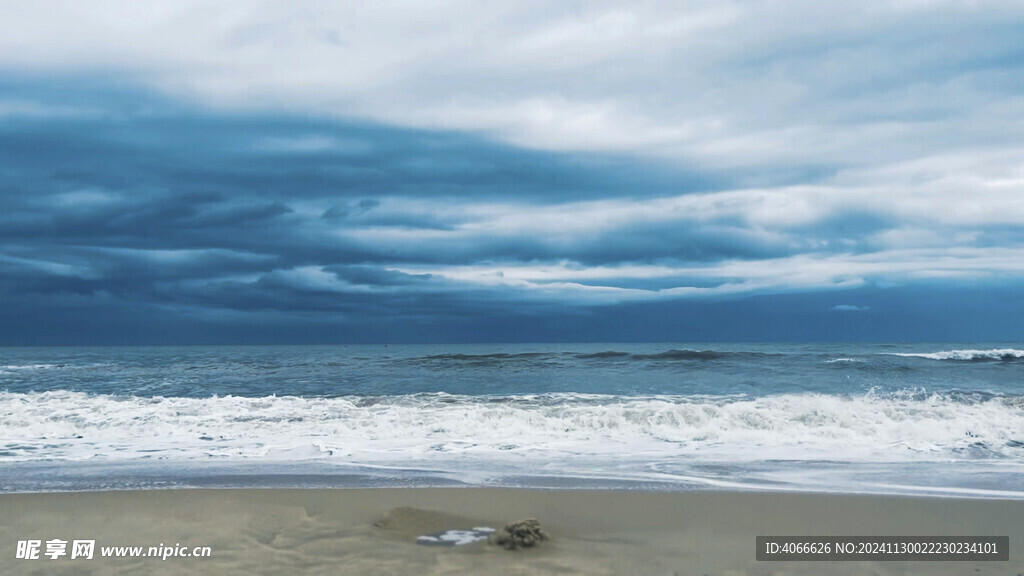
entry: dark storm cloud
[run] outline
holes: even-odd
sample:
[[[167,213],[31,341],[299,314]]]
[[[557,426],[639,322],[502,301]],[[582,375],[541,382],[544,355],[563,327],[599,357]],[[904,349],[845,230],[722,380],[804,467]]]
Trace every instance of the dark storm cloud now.
[[[35,104],[30,111],[0,117],[0,255],[0,295],[19,310],[70,309],[78,316],[112,317],[106,310],[120,302],[127,309],[173,310],[208,319],[225,310],[257,314],[335,314],[363,320],[397,316],[431,321],[503,308],[519,297],[521,289],[492,290],[423,273],[405,273],[388,267],[395,263],[471,264],[481,260],[527,261],[575,256],[578,249],[560,250],[531,235],[458,234],[459,227],[474,221],[470,208],[476,203],[513,201],[539,207],[568,201],[619,196],[656,197],[707,188],[714,178],[675,173],[652,164],[532,152],[489,142],[474,136],[294,117],[213,115],[175,106],[141,92],[25,78],[1,82],[8,93]],[[401,233],[455,232],[451,237],[403,239]],[[520,312],[543,305],[520,303]]]
[[[963,338],[1024,337],[1018,321],[1024,270],[1024,210],[1021,167],[1024,108],[1019,4],[986,0],[850,3],[743,1],[429,4],[295,3],[117,3],[11,3],[0,20],[0,343],[626,339]]]
[[[323,270],[334,274],[339,278],[347,282],[360,285],[377,286],[407,285],[424,282],[432,277],[428,274],[418,275],[406,274],[390,270],[383,270],[377,267],[365,266],[326,266]]]
[[[997,220],[1006,213],[957,213],[946,222],[914,207],[880,200],[871,192],[813,185],[835,172],[808,165],[774,170],[693,173],[629,155],[551,153],[518,149],[474,134],[404,129],[368,123],[270,114],[211,113],[128,88],[19,78],[0,82],[23,103],[0,116],[0,227],[0,343],[73,343],[426,340],[610,339],[637,314],[654,322],[656,302],[696,318],[727,320],[746,308],[729,306],[748,296],[854,289],[942,275],[960,278],[999,269],[1015,275],[1016,247],[1024,244],[1017,224]],[[942,239],[959,234],[968,252],[955,255],[941,249]],[[837,297],[816,309],[823,324],[836,316]],[[651,331],[651,338],[679,337],[693,326]],[[675,301],[692,297],[718,311],[712,314]],[[873,303],[863,311],[885,310],[884,303]]]
[[[593,163],[593,159],[535,152],[493,143],[471,135],[401,129],[370,124],[266,115],[213,115],[184,110],[147,111],[143,103],[123,109],[121,100],[144,95],[102,94],[65,89],[48,83],[48,102],[64,93],[85,109],[81,115],[45,114],[47,103],[40,104],[39,114],[10,116],[0,123],[0,151],[7,160],[4,170],[16,176],[3,182],[4,189],[48,194],[84,188],[115,189],[148,196],[167,190],[180,194],[265,195],[293,198],[361,199],[378,195],[503,197],[511,194],[543,202],[618,195],[629,187],[644,195],[677,193],[712,187],[717,182],[704,176],[679,174],[651,162],[641,171],[636,163]],[[32,80],[0,82],[0,89],[31,93]],[[154,99],[154,107],[162,107],[160,99]]]

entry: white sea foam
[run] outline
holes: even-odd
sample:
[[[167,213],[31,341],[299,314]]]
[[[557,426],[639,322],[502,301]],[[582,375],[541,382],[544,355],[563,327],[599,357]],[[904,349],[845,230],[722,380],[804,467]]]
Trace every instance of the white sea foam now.
[[[42,370],[56,368],[57,366],[53,364],[11,364],[7,365],[0,365],[0,371],[19,371]]]
[[[425,545],[440,546],[458,546],[465,545],[480,541],[487,540],[491,534],[495,532],[495,529],[490,527],[475,527],[470,530],[449,530],[432,534],[422,535],[417,538],[417,543]]]
[[[681,458],[722,461],[823,460],[887,462],[992,460],[1024,463],[1024,406],[1019,398],[993,397],[968,401],[951,396],[914,394],[848,397],[813,394],[794,394],[753,398],[628,397],[561,395],[489,398],[433,394],[382,398],[216,397],[203,399],[125,397],[59,391],[38,393],[0,393],[0,461],[79,460],[197,459],[301,461],[320,460],[369,465],[401,465],[405,463],[497,462],[505,466],[542,467],[556,474],[561,466],[670,462]]]
[[[888,355],[906,357],[918,357],[936,360],[960,360],[964,361],[977,360],[1002,360],[1019,359],[1024,358],[1024,350],[1014,349],[999,349],[977,350],[973,349],[940,351],[927,353],[884,353]]]

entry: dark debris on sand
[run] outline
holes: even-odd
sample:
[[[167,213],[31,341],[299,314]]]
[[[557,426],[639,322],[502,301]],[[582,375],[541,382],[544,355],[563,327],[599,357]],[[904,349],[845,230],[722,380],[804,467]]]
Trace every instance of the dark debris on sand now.
[[[512,550],[523,547],[533,547],[549,537],[541,528],[538,520],[533,518],[510,523],[500,530],[491,535],[490,540],[492,544],[503,546],[505,549]]]

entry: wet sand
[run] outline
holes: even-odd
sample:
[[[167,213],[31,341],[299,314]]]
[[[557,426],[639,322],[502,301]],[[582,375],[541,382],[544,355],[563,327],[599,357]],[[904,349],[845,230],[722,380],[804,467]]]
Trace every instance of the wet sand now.
[[[708,492],[662,493],[622,491],[553,491],[483,488],[384,489],[254,489],[180,490],[0,495],[0,574],[283,574],[364,575],[517,574],[656,575],[985,574],[1024,575],[1024,501],[976,500],[846,495]],[[1010,536],[1009,562],[758,562],[755,558],[756,535],[945,535]],[[418,535],[442,530],[501,525],[527,517],[537,517],[551,538],[535,548],[510,551],[482,542],[456,547],[416,545]],[[119,546],[161,547],[176,549],[210,546],[210,557],[101,557],[101,547]],[[18,540],[43,540],[39,560],[16,559]],[[72,540],[96,540],[94,559],[69,558]],[[68,540],[68,554],[55,560],[45,556],[47,539]]]

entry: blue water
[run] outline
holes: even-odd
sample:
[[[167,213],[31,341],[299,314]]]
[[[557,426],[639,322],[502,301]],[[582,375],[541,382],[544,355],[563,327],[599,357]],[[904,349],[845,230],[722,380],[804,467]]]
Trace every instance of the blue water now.
[[[1024,344],[613,344],[88,348],[0,348],[0,491],[206,486],[502,485],[660,489],[739,489],[971,495],[1024,498]]]

